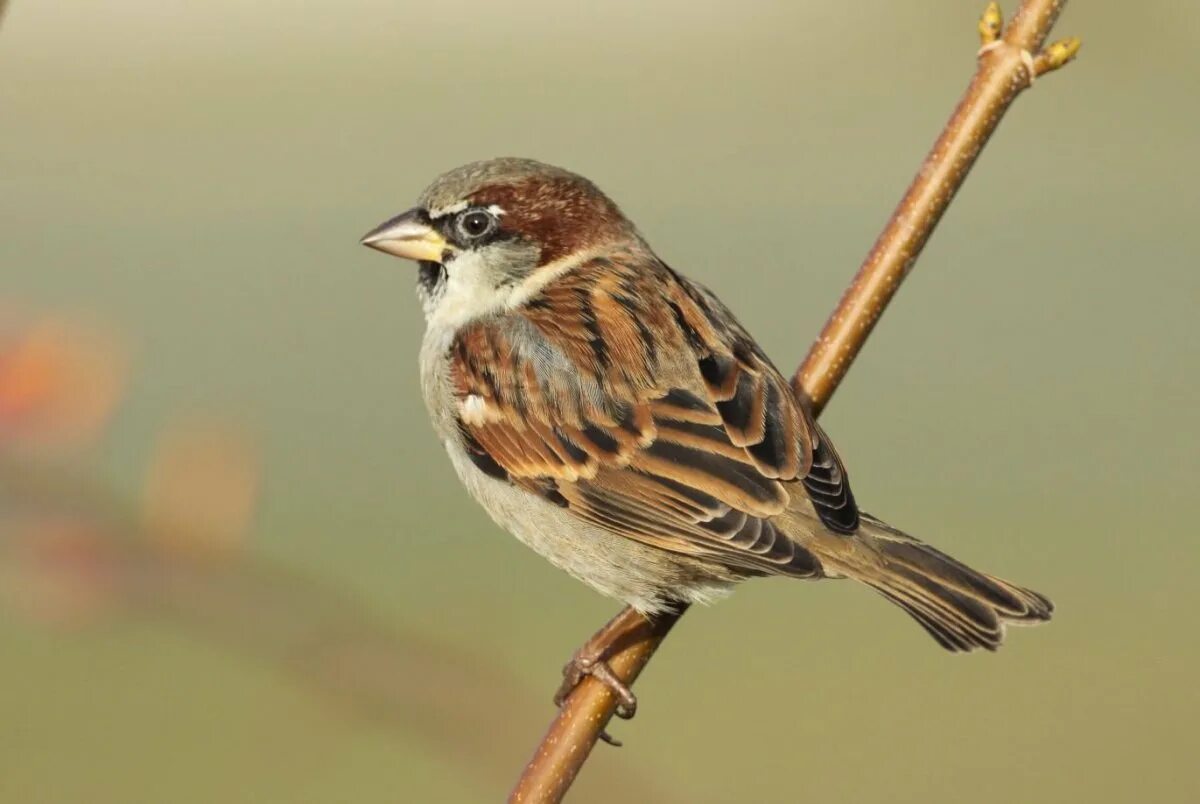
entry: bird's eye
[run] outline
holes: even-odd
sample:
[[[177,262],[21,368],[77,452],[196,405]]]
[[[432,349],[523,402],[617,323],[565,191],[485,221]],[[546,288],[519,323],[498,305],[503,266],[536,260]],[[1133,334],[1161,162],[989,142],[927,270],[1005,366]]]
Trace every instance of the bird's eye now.
[[[491,232],[496,227],[496,218],[490,213],[484,210],[475,209],[465,211],[457,218],[456,225],[459,232],[464,238],[473,240],[481,238]]]

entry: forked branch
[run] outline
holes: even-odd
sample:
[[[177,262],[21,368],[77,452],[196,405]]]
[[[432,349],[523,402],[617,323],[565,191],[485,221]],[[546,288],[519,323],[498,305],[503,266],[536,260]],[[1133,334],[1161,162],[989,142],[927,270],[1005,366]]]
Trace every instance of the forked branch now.
[[[794,391],[809,403],[816,416],[827,404],[902,282],[1008,107],[1039,76],[1063,66],[1077,54],[1081,42],[1073,37],[1042,47],[1066,0],[1025,0],[1006,28],[998,4],[989,3],[978,24],[981,46],[973,79],[852,282],[793,378]],[[605,685],[588,676],[568,696],[511,793],[509,802],[558,802],[563,798],[616,709],[617,699]],[[660,617],[651,622],[627,607],[605,629],[612,637],[608,663],[616,676],[631,685],[680,616]]]

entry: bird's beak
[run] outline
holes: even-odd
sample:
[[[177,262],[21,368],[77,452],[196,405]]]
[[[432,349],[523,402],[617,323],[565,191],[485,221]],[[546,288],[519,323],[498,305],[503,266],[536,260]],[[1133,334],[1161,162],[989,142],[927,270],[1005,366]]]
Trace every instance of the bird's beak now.
[[[421,261],[442,262],[446,251],[450,248],[445,239],[427,223],[428,219],[423,210],[416,208],[384,222],[362,237],[361,244],[392,255],[411,260]]]

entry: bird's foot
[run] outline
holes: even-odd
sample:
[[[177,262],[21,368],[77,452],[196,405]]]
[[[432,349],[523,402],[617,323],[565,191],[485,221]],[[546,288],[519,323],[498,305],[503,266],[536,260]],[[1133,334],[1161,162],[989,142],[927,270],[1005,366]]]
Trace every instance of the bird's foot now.
[[[638,702],[628,683],[614,672],[607,660],[638,640],[654,640],[655,644],[662,639],[687,608],[687,603],[678,602],[673,609],[650,618],[627,606],[598,631],[577,651],[563,669],[563,680],[554,698],[555,705],[562,708],[578,685],[588,676],[595,678],[611,692],[617,702],[613,713],[623,719],[630,719],[636,714]],[[620,747],[621,743],[602,730],[598,737],[611,745]]]
[[[604,658],[604,650],[597,650],[589,644],[579,649],[563,668],[563,680],[554,697],[554,704],[561,708],[571,693],[585,677],[590,676],[605,685],[617,699],[615,715],[623,719],[631,719],[637,712],[637,698],[629,687],[613,671]],[[598,737],[608,744],[618,747],[622,744],[604,731]]]

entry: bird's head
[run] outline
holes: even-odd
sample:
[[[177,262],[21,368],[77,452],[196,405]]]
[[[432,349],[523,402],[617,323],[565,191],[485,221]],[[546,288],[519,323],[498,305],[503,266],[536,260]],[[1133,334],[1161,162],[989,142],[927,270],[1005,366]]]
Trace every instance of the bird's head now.
[[[527,159],[502,158],[468,164],[441,175],[421,195],[415,207],[379,225],[361,239],[363,245],[419,263],[418,289],[428,317],[445,305],[454,305],[453,318],[465,320],[530,299],[550,279],[612,245],[638,238],[635,230],[616,205],[590,181],[565,170]]]

